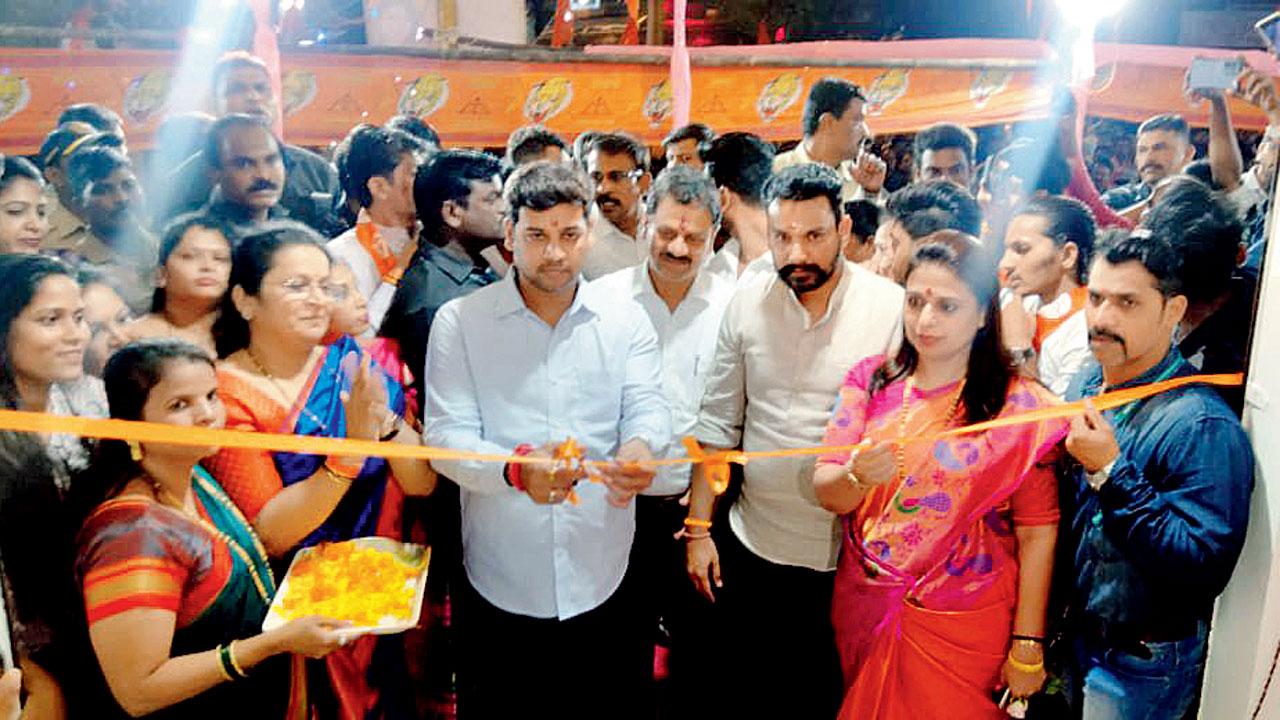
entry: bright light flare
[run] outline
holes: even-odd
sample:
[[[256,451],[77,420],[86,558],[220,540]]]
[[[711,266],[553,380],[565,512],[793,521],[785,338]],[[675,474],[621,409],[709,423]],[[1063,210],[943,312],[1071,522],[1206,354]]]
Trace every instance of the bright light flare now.
[[[1078,27],[1084,28],[1091,32],[1093,28],[1098,22],[1119,12],[1126,4],[1127,0],[1058,0],[1057,4],[1060,12],[1065,20]]]

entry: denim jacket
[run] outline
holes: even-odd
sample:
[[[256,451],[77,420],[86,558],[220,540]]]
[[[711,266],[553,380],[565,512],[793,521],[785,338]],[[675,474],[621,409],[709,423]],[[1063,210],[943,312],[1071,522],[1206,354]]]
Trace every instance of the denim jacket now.
[[[1074,502],[1070,538],[1073,543],[1075,590],[1072,600],[1073,615],[1110,626],[1157,627],[1209,618],[1214,600],[1227,584],[1243,545],[1253,484],[1254,461],[1250,443],[1234,413],[1210,386],[1194,385],[1173,390],[1103,414],[1114,427],[1120,453],[1105,484],[1097,492],[1089,487],[1082,471],[1074,472]],[[1196,374],[1175,347],[1158,364],[1142,376],[1113,389],[1144,384],[1163,378]],[[1085,371],[1068,395],[1071,400],[1101,393],[1103,380],[1100,367]]]

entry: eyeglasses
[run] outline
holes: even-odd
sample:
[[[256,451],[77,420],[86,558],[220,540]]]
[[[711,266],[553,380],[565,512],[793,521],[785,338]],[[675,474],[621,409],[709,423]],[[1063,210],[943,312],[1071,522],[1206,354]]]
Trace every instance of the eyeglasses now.
[[[318,291],[326,299],[338,302],[345,301],[349,294],[349,289],[342,285],[331,284],[327,280],[316,282],[300,278],[290,278],[278,284],[284,291],[285,295],[291,299],[299,300],[309,297],[314,291]]]

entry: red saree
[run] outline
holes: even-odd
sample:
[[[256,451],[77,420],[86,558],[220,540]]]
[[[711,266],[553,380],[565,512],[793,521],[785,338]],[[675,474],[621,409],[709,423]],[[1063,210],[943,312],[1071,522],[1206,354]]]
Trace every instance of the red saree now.
[[[872,490],[853,513],[847,516],[831,614],[847,686],[840,718],[912,719],[925,717],[1002,718],[992,698],[1008,648],[1017,594],[1018,565],[1014,527],[1057,524],[1057,486],[1049,458],[1068,430],[1064,420],[1012,426],[974,435],[905,446],[903,479]],[[897,380],[869,399],[867,391],[872,374],[885,360],[879,356],[860,363],[848,375],[824,441],[828,445],[851,445],[865,438],[877,441],[897,440],[903,420],[905,380]],[[905,409],[905,436],[910,437],[943,429],[961,388],[953,385],[928,391],[913,390]],[[1002,416],[1026,412],[1057,401],[1037,382],[1017,377],[1010,385]],[[817,462],[844,465],[849,454],[834,453]]]

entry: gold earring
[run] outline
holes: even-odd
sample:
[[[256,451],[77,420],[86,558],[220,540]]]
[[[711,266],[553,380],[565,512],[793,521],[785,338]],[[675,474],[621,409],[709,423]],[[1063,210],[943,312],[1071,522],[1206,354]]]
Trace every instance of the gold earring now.
[[[135,463],[142,461],[143,455],[141,445],[136,441],[130,439],[127,443],[129,448],[131,458]]]

